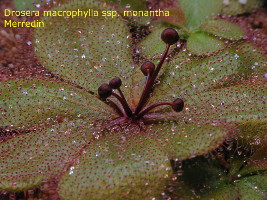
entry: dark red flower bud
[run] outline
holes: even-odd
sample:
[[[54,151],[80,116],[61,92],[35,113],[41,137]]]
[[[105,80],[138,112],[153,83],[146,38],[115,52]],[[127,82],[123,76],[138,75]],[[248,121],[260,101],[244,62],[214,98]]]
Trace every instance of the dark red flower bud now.
[[[109,97],[109,95],[110,97],[112,93],[112,89],[108,84],[104,83],[106,84],[102,84],[98,89],[98,93],[101,99],[105,99]]]
[[[165,43],[170,45],[174,44],[179,40],[179,36],[176,30],[171,28],[167,28],[169,29],[166,29],[162,32],[161,37],[161,38]]]
[[[172,104],[172,108],[174,111],[179,112],[183,110],[184,105],[184,101],[183,100],[178,98],[179,99],[174,100]]]
[[[148,74],[152,75],[155,69],[155,66],[152,62],[148,61],[144,63],[143,63],[140,69],[141,69],[141,70],[146,77]]]
[[[122,82],[120,78],[116,77],[114,78],[111,80],[110,79],[109,86],[113,89],[118,89],[122,84]]]

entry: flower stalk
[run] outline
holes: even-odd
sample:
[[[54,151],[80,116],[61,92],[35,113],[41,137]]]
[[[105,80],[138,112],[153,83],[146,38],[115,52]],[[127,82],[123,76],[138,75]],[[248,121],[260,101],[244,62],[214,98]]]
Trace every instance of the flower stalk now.
[[[166,47],[162,57],[155,70],[155,66],[152,62],[148,61],[143,64],[140,69],[147,78],[145,85],[138,104],[136,108],[132,110],[127,102],[123,93],[120,88],[122,82],[120,78],[116,77],[110,80],[109,84],[103,84],[99,87],[98,92],[99,95],[102,100],[106,100],[111,95],[115,97],[120,103],[124,110],[124,114],[120,117],[125,117],[130,118],[135,120],[140,119],[150,111],[157,107],[166,105],[171,106],[174,111],[179,112],[183,110],[184,104],[183,100],[177,99],[172,102],[166,102],[156,103],[146,108],[144,108],[149,98],[155,84],[155,81],[163,65],[166,58],[167,58],[170,46],[178,42],[179,38],[177,31],[171,28],[167,28],[162,32],[161,39],[166,43]],[[119,94],[114,93],[112,89],[118,89]]]

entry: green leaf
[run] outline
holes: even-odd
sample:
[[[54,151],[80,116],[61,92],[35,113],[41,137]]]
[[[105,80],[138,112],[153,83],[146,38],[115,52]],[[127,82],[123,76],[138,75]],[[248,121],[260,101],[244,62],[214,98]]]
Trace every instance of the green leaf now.
[[[198,32],[196,33],[191,34],[187,41],[187,45],[186,46],[189,51],[196,55],[208,55],[224,48],[225,47],[224,42],[206,33],[202,32]]]
[[[124,77],[124,83],[127,84],[130,79],[125,79],[130,77],[133,65],[130,45],[131,41],[128,39],[129,31],[124,20],[118,16],[115,18],[102,16],[102,11],[113,10],[115,9],[106,4],[92,0],[88,1],[77,0],[53,9],[51,11],[60,10],[73,10],[90,11],[91,16],[86,16],[89,20],[83,17],[45,17],[39,19],[45,22],[45,27],[36,29],[34,33],[35,50],[38,56],[39,61],[47,68],[51,70],[54,74],[73,82],[83,87],[88,88],[93,91],[96,91],[100,84],[107,82],[115,76]],[[96,12],[99,16],[92,16]]]
[[[96,113],[107,113],[112,114],[111,109],[94,96],[83,90],[61,83],[54,81],[49,81],[40,79],[38,80],[26,80],[12,81],[4,84],[0,84],[0,87],[2,91],[0,98],[0,127],[8,126],[14,129],[21,127],[22,130],[42,123],[46,124],[50,124],[57,120],[57,115],[62,117],[62,119],[87,118]],[[104,115],[100,114],[100,118]]]
[[[260,53],[257,48],[247,43],[241,43],[228,48],[209,57],[202,57],[190,56],[185,52],[181,52],[175,56],[173,61],[170,62],[164,76],[156,87],[150,102],[167,101],[171,101],[175,98],[191,98],[191,96],[207,91],[211,91],[216,88],[229,87],[243,82],[247,79],[251,79],[257,82],[264,81],[265,73],[267,73],[266,67],[267,61],[266,56]]]
[[[146,199],[159,198],[164,191],[164,187],[168,178],[170,177],[171,173],[170,163],[165,154],[155,141],[146,139],[145,133],[139,133],[135,131],[128,130],[128,132],[124,133],[115,131],[114,134],[112,131],[100,139],[95,139],[79,158],[75,165],[71,166],[67,172],[63,176],[59,184],[59,194],[64,199]]]
[[[14,0],[13,3],[14,1],[14,5],[16,9],[21,11],[30,10],[36,10],[36,8],[35,8],[33,3],[35,2],[36,4],[36,1],[32,0]]]
[[[157,142],[159,147],[165,150],[168,154],[169,158],[177,160],[183,160],[197,156],[208,152],[218,147],[225,139],[229,131],[222,126],[217,126],[206,124],[202,121],[192,123],[191,120],[176,113],[172,111],[172,113],[166,114],[166,116],[162,115],[161,118],[153,117],[156,120],[162,120],[166,119],[163,124],[153,125],[149,127],[149,136],[148,140],[153,140]],[[172,114],[174,115],[175,122],[167,121],[172,119]]]
[[[220,123],[221,120],[229,122],[235,122],[244,123],[248,122],[256,126],[261,123],[266,122],[267,115],[266,110],[266,106],[267,86],[261,83],[257,84],[247,83],[242,84],[244,85],[239,85],[235,86],[217,89],[210,91],[198,93],[194,95],[184,96],[180,97],[185,101],[185,110],[178,114],[174,113],[172,117],[179,116],[183,116],[194,121],[201,121],[212,120],[214,124]],[[171,114],[167,115],[166,113],[166,118],[171,118]]]
[[[241,14],[246,12],[250,12],[262,6],[264,1],[262,0],[242,0],[244,1],[238,0],[228,0],[230,1],[225,1],[228,3],[224,3],[223,9],[222,10],[222,14],[229,15],[236,15]]]
[[[221,0],[177,0],[180,4],[182,10],[184,11],[188,28],[191,30],[197,29],[202,23],[214,17],[218,14],[219,14],[221,10],[223,5]]]
[[[255,80],[255,79],[262,80],[262,81],[266,80],[265,75],[266,77],[267,69],[267,58],[265,54],[256,47],[247,42],[244,42],[237,46],[236,47],[236,58],[241,60],[240,61],[240,67],[238,73],[246,79],[250,76],[252,77],[249,77]]]
[[[265,174],[259,174],[261,175],[257,175],[244,178],[240,180],[241,181],[237,183],[237,185],[239,189],[240,199],[243,200],[252,200],[250,199],[257,200],[262,200],[266,199],[267,193],[266,187],[267,183],[267,175]]]
[[[133,12],[126,12],[129,11],[147,11],[148,9],[146,6],[147,3],[146,0],[104,0],[107,2],[112,2],[116,5],[118,6],[116,8],[122,17],[123,17],[128,20],[128,21],[131,25],[135,25],[137,24],[146,26],[146,25],[150,24],[151,18],[150,16],[135,16],[131,13]]]
[[[70,121],[48,127],[38,128],[30,133],[20,135],[14,138],[0,144],[1,153],[0,154],[0,190],[15,191],[21,191],[33,188],[46,182],[51,179],[55,180],[75,159],[80,154],[83,147],[87,145],[89,139],[93,136],[93,132],[97,130],[95,122],[97,115],[91,117],[91,125],[82,120]]]
[[[242,38],[245,34],[243,30],[238,26],[234,24],[224,20],[211,20],[202,25],[200,28],[202,30],[221,37],[232,40],[237,40]]]
[[[266,106],[267,86],[261,83],[257,84],[249,83],[243,83],[245,84],[235,86],[218,89],[208,92],[203,92],[193,96],[189,97],[186,102],[186,106],[188,109],[188,115],[192,115],[197,117],[204,118],[206,117],[214,119],[223,119],[227,121],[238,122],[245,122],[247,121],[260,123],[267,120]],[[204,103],[200,104],[200,101]]]
[[[146,3],[146,0],[118,0],[120,1],[116,0],[104,0],[107,2],[112,2],[120,6],[125,10],[128,8],[135,11],[138,11],[143,10],[141,11],[147,10],[146,5],[145,7]]]
[[[169,159],[181,160],[203,154],[217,147],[224,139],[227,131],[215,126],[200,124],[196,125],[183,122],[182,119],[177,123],[165,123],[157,125],[153,124],[147,127],[146,130],[140,132],[135,126],[126,124],[127,128],[124,133],[121,133],[118,128],[111,130],[103,137],[94,141],[80,158],[78,163],[70,168],[70,171],[65,174],[59,183],[60,195],[65,199],[77,199],[78,196],[84,199],[89,197],[92,199],[104,199],[108,196],[112,196],[111,200],[123,198],[132,199],[140,199],[156,197],[162,192],[166,182],[165,178],[170,175],[170,164]],[[106,188],[106,190],[101,190],[101,188]]]
[[[266,139],[266,135],[267,125],[264,120],[264,119],[259,118],[256,122],[243,122],[243,123],[238,125],[238,130],[240,130],[239,138],[240,142],[240,143],[245,144],[251,146],[252,150],[255,150],[261,148],[265,143]]]

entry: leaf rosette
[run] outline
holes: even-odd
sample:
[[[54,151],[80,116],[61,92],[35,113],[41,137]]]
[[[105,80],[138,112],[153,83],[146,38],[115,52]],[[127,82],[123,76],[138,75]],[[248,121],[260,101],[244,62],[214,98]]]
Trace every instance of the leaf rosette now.
[[[253,128],[266,122],[266,58],[248,43],[242,43],[219,52],[212,57],[202,58],[188,56],[184,51],[176,54],[160,76],[148,104],[165,100],[169,101],[176,97],[182,98],[185,103],[184,110],[178,113],[173,111],[168,107],[158,108],[148,113],[145,120],[138,120],[134,123],[130,122],[112,124],[119,116],[116,110],[105,101],[101,101],[96,93],[99,86],[117,76],[122,78],[123,85],[121,87],[131,109],[136,108],[146,79],[133,59],[131,33],[125,19],[119,18],[100,17],[82,18],[43,17],[46,26],[34,30],[34,48],[39,61],[61,80],[40,79],[11,81],[6,83],[1,83],[0,124],[2,133],[15,131],[20,134],[1,142],[0,181],[0,188],[9,191],[21,191],[33,188],[51,180],[58,180],[58,194],[64,199],[143,199],[160,198],[172,173],[170,160],[184,160],[212,151],[225,141],[229,134],[240,134],[239,126],[245,124]],[[115,9],[107,3],[101,2],[78,0],[53,8],[55,10],[75,10],[79,8],[100,10],[110,10]],[[251,58],[246,55],[251,53],[257,56]]]

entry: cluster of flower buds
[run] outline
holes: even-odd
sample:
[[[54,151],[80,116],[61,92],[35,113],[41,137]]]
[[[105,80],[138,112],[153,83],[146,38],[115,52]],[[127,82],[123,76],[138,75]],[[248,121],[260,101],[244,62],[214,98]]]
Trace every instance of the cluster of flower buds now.
[[[138,104],[136,108],[132,110],[129,106],[120,88],[122,84],[121,79],[117,77],[113,78],[108,84],[106,83],[102,84],[98,89],[98,93],[101,99],[105,101],[108,97],[113,96],[119,101],[123,108],[122,114],[126,117],[132,117],[136,119],[140,119],[146,114],[156,107],[166,105],[171,106],[174,111],[179,112],[183,110],[184,104],[183,100],[178,98],[172,102],[164,102],[156,103],[146,108],[144,108],[149,98],[155,84],[155,81],[162,66],[168,54],[170,46],[178,42],[179,38],[177,31],[171,28],[168,28],[163,31],[161,35],[161,39],[166,43],[166,48],[164,53],[159,63],[156,68],[152,62],[148,61],[142,64],[141,69],[142,73],[147,77],[147,80],[143,92],[141,96]],[[118,90],[119,94],[113,92],[113,90]]]

